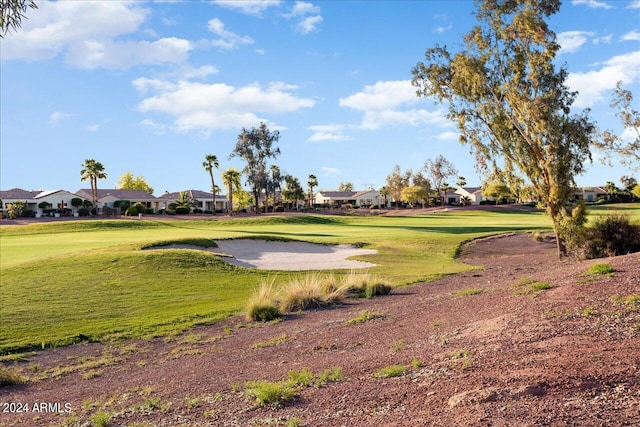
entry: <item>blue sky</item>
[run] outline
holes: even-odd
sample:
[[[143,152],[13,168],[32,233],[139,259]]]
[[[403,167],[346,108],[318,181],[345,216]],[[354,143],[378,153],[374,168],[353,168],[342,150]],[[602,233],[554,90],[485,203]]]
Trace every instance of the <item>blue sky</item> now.
[[[241,128],[256,126],[262,121],[281,132],[279,165],[284,172],[297,176],[305,187],[308,174],[316,174],[321,189],[335,189],[340,182],[352,182],[357,189],[382,186],[396,163],[403,169],[419,170],[426,160],[443,154],[473,186],[483,181],[475,170],[469,149],[458,142],[455,128],[444,117],[447,108],[428,99],[418,99],[410,83],[412,67],[424,58],[424,51],[438,43],[456,50],[464,34],[474,25],[473,1],[129,1],[64,1],[38,2],[39,10],[29,10],[21,30],[0,40],[0,189],[76,189],[89,187],[78,178],[83,160],[93,158],[104,163],[109,179],[99,181],[99,188],[113,188],[119,176],[128,171],[144,177],[157,194],[188,189],[209,190],[209,177],[201,165],[207,153],[218,155],[221,170],[230,167],[243,168],[241,159],[228,159]],[[558,60],[567,64],[570,88],[580,92],[575,108],[590,108],[599,127],[627,135],[609,107],[611,91],[619,79],[636,97],[634,107],[640,106],[640,0],[568,0],[550,22],[562,47]],[[599,185],[635,173],[615,163],[608,168],[595,161],[577,181],[579,185]]]

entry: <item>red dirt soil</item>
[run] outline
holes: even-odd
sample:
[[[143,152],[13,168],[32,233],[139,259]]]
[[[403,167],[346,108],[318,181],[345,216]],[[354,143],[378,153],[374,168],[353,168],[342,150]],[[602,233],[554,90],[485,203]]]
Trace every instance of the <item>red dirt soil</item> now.
[[[337,307],[288,315],[284,321],[273,325],[248,323],[240,316],[167,339],[86,344],[40,352],[10,366],[32,380],[27,383],[0,389],[0,402],[26,403],[31,412],[19,414],[0,412],[0,426],[92,425],[91,417],[98,411],[110,412],[109,426],[245,426],[249,425],[364,426],[472,425],[483,426],[619,426],[640,424],[640,282],[640,254],[582,262],[558,261],[553,242],[535,242],[526,234],[473,241],[463,251],[460,261],[479,266],[478,270],[450,276],[432,282],[399,288],[389,296],[350,301]],[[317,387],[301,387],[294,399],[279,407],[262,407],[244,393],[244,382],[262,379],[275,382],[286,378],[290,370],[310,369],[315,375],[335,366],[342,369],[342,379]],[[373,375],[379,368],[399,364],[407,366],[407,372],[399,377],[379,378]],[[588,266],[603,261],[616,268],[612,275],[588,275]],[[345,323],[365,311],[385,316],[355,325]],[[550,289],[534,290],[526,280],[550,284]],[[33,405],[39,402],[51,403],[45,412],[33,412]],[[76,368],[65,374],[64,367]]]

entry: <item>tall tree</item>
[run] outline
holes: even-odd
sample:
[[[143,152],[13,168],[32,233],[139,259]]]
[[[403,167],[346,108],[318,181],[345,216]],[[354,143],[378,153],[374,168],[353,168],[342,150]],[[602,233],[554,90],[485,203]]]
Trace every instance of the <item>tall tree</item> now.
[[[423,189],[425,192],[418,192],[419,195],[423,196],[423,199],[417,200],[424,205],[423,206],[428,204],[430,195],[432,191],[431,184],[430,180],[419,170],[411,175],[411,182],[413,186],[417,186]]]
[[[352,182],[341,182],[338,187],[337,191],[343,192],[347,192],[354,191],[354,186]]]
[[[247,129],[243,128],[241,132],[238,136],[235,148],[230,157],[239,157],[245,160],[246,164],[242,172],[247,176],[247,183],[251,186],[254,199],[256,213],[258,213],[258,206],[260,194],[264,188],[267,178],[267,161],[270,157],[274,159],[280,154],[280,150],[274,144],[278,141],[280,136],[279,131],[271,132],[265,124],[262,122],[258,128]]]
[[[318,181],[317,177],[313,174],[309,174],[307,184],[309,191],[309,206],[312,207],[313,205],[313,189],[318,186]]]
[[[11,30],[16,30],[21,27],[22,19],[26,17],[26,12],[28,8],[34,9],[38,8],[34,0],[2,0],[0,6],[0,38],[2,38]]]
[[[572,195],[575,176],[583,172],[586,161],[590,159],[590,146],[596,130],[587,110],[577,115],[570,115],[576,93],[570,92],[565,83],[567,72],[564,66],[557,70],[554,61],[559,48],[555,34],[545,21],[559,10],[561,0],[476,0],[478,24],[464,38],[464,48],[455,54],[438,45],[426,51],[425,62],[420,62],[413,68],[413,85],[417,87],[419,96],[432,97],[448,102],[450,119],[457,123],[461,142],[471,146],[480,170],[496,169],[501,162],[506,175],[510,175],[518,171],[530,181],[553,222],[559,256],[566,255],[567,251],[559,222]]]
[[[280,168],[276,165],[270,165],[270,172],[267,176],[265,187],[265,204],[269,205],[269,195],[271,195],[273,202],[273,206],[277,205],[276,204],[276,197],[277,191],[281,189],[282,181],[286,178],[282,174]]]
[[[91,186],[92,200],[93,206],[97,208],[98,194],[98,187],[97,183],[99,179],[106,179],[107,177],[103,164],[93,159],[86,159],[84,163],[80,172],[81,177],[81,181],[85,181],[89,180]]]
[[[610,131],[603,132],[600,148],[608,149],[621,155],[623,164],[627,164],[634,169],[638,169],[640,162],[640,112],[632,107],[633,97],[632,93],[624,88],[620,80],[616,85],[610,106],[616,110],[616,114],[620,119],[625,131],[629,135],[628,139],[617,135]]]
[[[456,186],[459,188],[466,186],[467,182],[465,177],[459,175],[456,181]]]
[[[284,177],[285,182],[285,186],[282,190],[282,195],[284,200],[290,203],[294,201],[297,208],[298,200],[305,198],[304,190],[298,178],[288,175]]]
[[[402,199],[402,191],[405,187],[409,186],[411,177],[411,171],[409,170],[404,173],[402,173],[399,165],[395,165],[392,171],[386,178],[386,185],[385,185],[387,193],[396,203],[396,208],[398,208],[399,204]]]
[[[230,168],[223,171],[222,175],[222,179],[224,183],[227,188],[228,194],[228,212],[231,216],[233,212],[233,193],[241,190],[241,173],[234,168]]]
[[[143,176],[134,176],[132,172],[126,172],[116,181],[116,188],[126,190],[141,190],[146,192],[153,195],[154,190],[146,181]]]
[[[211,182],[212,200],[213,203],[212,208],[212,212],[214,216],[216,213],[216,187],[214,179],[213,168],[219,168],[219,162],[216,155],[206,154],[205,156],[205,160],[202,164],[203,168],[209,173]]]
[[[455,168],[452,163],[447,160],[444,156],[438,155],[435,160],[428,159],[424,165],[424,170],[430,178],[436,192],[438,196],[441,200],[441,204],[444,205],[446,196],[446,192],[449,187],[446,181],[448,178],[456,176],[458,172]]]

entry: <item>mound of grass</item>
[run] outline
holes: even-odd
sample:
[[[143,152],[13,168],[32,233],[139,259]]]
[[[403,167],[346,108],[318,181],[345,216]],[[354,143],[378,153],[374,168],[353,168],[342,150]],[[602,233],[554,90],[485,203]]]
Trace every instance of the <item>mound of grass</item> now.
[[[615,270],[610,264],[606,263],[597,263],[590,266],[587,271],[588,274],[596,275],[597,274],[609,275],[615,272]]]
[[[386,315],[381,313],[372,313],[367,310],[363,310],[357,317],[350,319],[345,322],[346,325],[350,325],[362,323],[369,321],[386,317]]]
[[[461,290],[453,292],[453,295],[459,297],[465,297],[469,296],[476,295],[483,293],[483,289],[479,288],[466,288]]]
[[[174,245],[185,245],[196,246],[206,248],[214,248],[218,246],[214,240],[205,238],[185,238],[181,239],[167,240],[162,241],[158,241],[151,243],[142,245],[140,248],[143,249],[159,249],[163,247]]]
[[[311,273],[304,276],[290,279],[281,289],[280,296],[280,309],[284,312],[293,312],[303,310],[323,307],[340,303],[344,298],[345,294],[343,290],[336,286],[333,276],[323,276],[315,273]]]
[[[377,370],[373,373],[373,377],[378,378],[387,378],[398,377],[404,375],[408,371],[408,367],[404,365],[392,365],[384,367]]]
[[[0,388],[21,384],[25,382],[25,379],[16,371],[12,369],[2,366],[0,366]]]
[[[363,273],[352,271],[343,279],[342,286],[349,294],[362,298],[369,298],[380,295],[388,295],[391,293],[392,287],[386,283],[379,277],[367,272]]]
[[[263,282],[249,300],[246,310],[246,319],[249,321],[255,321],[268,322],[282,317],[282,313],[275,298],[275,294],[274,281],[269,282]]]
[[[274,408],[282,407],[291,400],[304,388],[312,386],[320,387],[328,382],[339,381],[342,377],[342,369],[338,367],[327,369],[318,375],[314,374],[306,367],[300,371],[290,370],[286,379],[275,382],[271,382],[263,380],[245,382],[244,387],[246,396],[255,398],[257,406],[268,406]]]

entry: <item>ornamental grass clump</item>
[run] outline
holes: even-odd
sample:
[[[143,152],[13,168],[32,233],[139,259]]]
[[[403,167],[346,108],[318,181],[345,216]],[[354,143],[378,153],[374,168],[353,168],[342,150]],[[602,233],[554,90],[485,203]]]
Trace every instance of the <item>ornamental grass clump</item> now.
[[[268,283],[262,282],[257,291],[252,296],[247,304],[246,317],[248,321],[257,321],[266,322],[281,318],[282,314],[278,304],[275,285],[274,285],[273,281]]]

